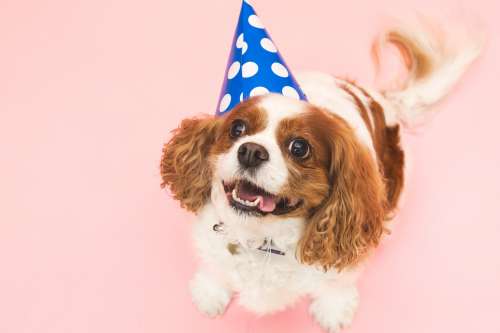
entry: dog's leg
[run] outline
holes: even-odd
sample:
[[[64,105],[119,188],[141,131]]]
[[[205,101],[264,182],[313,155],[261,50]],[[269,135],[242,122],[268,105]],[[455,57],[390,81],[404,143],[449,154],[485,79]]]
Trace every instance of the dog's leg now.
[[[231,299],[232,291],[213,275],[204,270],[199,270],[190,282],[190,288],[192,299],[194,303],[200,311],[210,317],[215,317],[223,314]]]
[[[337,333],[343,328],[349,326],[352,321],[358,305],[358,292],[356,287],[353,283],[352,285],[334,286],[329,285],[319,289],[313,296],[312,302],[309,308],[311,314],[320,326],[330,333]]]

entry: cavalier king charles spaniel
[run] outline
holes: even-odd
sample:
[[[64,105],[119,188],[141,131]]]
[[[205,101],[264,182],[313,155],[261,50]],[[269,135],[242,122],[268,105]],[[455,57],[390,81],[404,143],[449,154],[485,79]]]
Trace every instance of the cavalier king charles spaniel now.
[[[160,166],[163,183],[184,208],[196,214],[197,220],[193,225],[193,235],[196,249],[202,262],[190,285],[192,299],[200,311],[210,316],[222,315],[234,295],[242,306],[258,314],[264,314],[283,309],[305,295],[311,298],[310,313],[325,330],[334,332],[351,323],[358,304],[356,281],[366,260],[388,230],[388,223],[395,214],[404,185],[405,173],[405,154],[400,139],[401,128],[414,125],[430,114],[431,107],[447,94],[479,52],[479,46],[473,45],[453,49],[447,47],[432,34],[419,29],[395,28],[384,33],[374,43],[374,58],[378,64],[381,46],[389,43],[396,46],[408,72],[405,83],[396,89],[374,91],[347,80],[320,73],[302,73],[296,77],[307,98],[307,102],[275,94],[253,97],[241,103],[222,117],[208,116],[184,120],[164,148]]]

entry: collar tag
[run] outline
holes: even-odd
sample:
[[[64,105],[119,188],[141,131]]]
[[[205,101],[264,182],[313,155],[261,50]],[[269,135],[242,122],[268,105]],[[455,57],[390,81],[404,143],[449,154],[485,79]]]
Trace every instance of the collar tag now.
[[[273,242],[266,239],[264,242],[258,249],[259,250],[270,253],[283,256],[285,255],[285,252],[279,250],[275,247]]]
[[[256,248],[261,251],[277,255],[285,256],[285,252],[282,251],[276,248],[276,247],[272,240],[265,239],[262,245],[260,247]],[[220,222],[212,226],[213,231],[219,234],[223,234],[224,232],[224,222]],[[231,243],[232,247],[241,245],[239,243],[233,244],[235,243]]]

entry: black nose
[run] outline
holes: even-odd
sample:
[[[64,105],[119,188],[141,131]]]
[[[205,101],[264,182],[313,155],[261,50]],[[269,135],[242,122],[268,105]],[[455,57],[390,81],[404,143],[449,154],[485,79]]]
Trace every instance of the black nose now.
[[[255,167],[259,166],[263,162],[269,160],[269,154],[267,150],[262,146],[258,144],[250,142],[248,142],[241,145],[238,150],[238,159],[241,165],[246,168]]]

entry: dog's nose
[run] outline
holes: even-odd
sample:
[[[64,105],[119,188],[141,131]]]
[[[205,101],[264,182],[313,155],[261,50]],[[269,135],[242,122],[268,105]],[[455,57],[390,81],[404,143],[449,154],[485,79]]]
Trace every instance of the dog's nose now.
[[[267,150],[262,146],[258,144],[250,142],[248,142],[241,145],[238,150],[238,159],[241,165],[246,168],[255,167],[259,166],[263,162],[269,160],[269,154]]]

